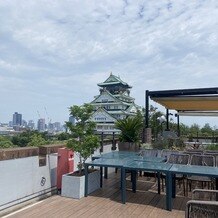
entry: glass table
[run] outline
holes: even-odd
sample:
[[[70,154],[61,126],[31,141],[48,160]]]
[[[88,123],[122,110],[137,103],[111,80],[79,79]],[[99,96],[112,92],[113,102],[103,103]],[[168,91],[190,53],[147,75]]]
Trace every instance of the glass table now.
[[[193,175],[204,176],[214,178],[216,179],[216,189],[218,189],[218,167],[203,166],[191,165],[185,165],[173,164],[171,168],[169,169],[168,173],[167,188],[169,193],[168,194],[167,199],[167,203],[169,210],[172,210],[172,197],[175,197],[175,189],[176,187],[172,178],[178,173],[178,174]]]
[[[160,173],[165,173],[166,175],[166,179],[168,182],[169,175],[169,171],[172,166],[172,164],[159,162],[145,161],[134,161],[130,163],[126,163],[123,168],[123,175],[122,179],[124,180],[122,183],[122,187],[123,203],[125,203],[126,199],[126,183],[125,176],[126,170],[130,170],[136,173],[132,174],[134,175],[132,179],[133,180],[132,187],[132,188],[135,193],[136,189],[136,177],[137,171],[148,171],[157,172],[158,178],[158,192],[160,195]],[[169,210],[169,207],[167,199],[171,193],[170,194],[168,187],[166,190],[166,209]]]

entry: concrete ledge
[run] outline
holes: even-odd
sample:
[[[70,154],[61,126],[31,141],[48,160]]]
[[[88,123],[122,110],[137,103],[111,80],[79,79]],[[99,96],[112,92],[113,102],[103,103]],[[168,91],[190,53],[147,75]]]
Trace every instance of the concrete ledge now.
[[[34,156],[38,156],[39,154],[39,148],[37,147],[20,147],[18,148],[1,149],[0,150],[0,161],[3,160],[7,160],[21,158]]]
[[[39,155],[44,155],[53,153],[57,153],[58,152],[58,148],[61,148],[67,146],[63,144],[50,144],[48,145],[43,145],[39,147]]]
[[[15,159],[28,157],[35,156],[45,156],[48,154],[57,153],[59,148],[65,147],[65,145],[63,144],[52,144],[48,145],[43,145],[39,147],[20,147],[16,148],[0,149],[0,161],[5,160]]]

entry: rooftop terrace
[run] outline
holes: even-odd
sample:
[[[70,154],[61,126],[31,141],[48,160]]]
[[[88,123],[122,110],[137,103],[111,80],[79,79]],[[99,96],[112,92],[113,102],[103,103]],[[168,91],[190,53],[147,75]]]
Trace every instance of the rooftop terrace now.
[[[154,178],[144,177],[139,177],[138,180],[137,192],[133,193],[131,190],[131,184],[129,178],[127,178],[127,201],[125,205],[121,203],[121,200],[119,186],[119,174],[110,173],[108,179],[104,179],[104,183],[103,188],[98,190],[86,197],[79,200],[62,197],[58,195],[55,195],[26,208],[7,216],[11,218],[40,217],[59,217],[63,218],[68,217],[136,217],[151,217],[153,218],[158,217],[177,218],[185,216],[185,208],[186,202],[191,198],[183,197],[183,192],[178,186],[177,195],[173,202],[173,210],[168,212],[165,208],[165,194],[163,191],[161,195],[157,195],[157,185],[155,182]]]

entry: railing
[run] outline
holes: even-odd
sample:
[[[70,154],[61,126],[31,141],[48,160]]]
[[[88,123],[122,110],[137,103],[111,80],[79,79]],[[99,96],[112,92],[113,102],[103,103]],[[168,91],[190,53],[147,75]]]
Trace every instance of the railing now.
[[[119,140],[118,137],[118,133],[116,132],[102,132],[104,131],[100,132],[99,131],[94,134],[98,135],[100,138],[100,144],[101,142],[100,152],[104,152],[104,145],[111,144],[112,144],[111,150],[116,150],[117,146],[116,148],[116,145]]]

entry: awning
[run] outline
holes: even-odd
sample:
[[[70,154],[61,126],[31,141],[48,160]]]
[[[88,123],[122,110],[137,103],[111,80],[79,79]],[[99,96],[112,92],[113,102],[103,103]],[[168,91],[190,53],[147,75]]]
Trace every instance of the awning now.
[[[214,117],[218,117],[218,111],[178,111],[178,112],[177,114],[181,116],[201,116]]]
[[[215,96],[182,96],[162,97],[151,97],[151,99],[165,107],[165,108],[180,111],[196,111],[200,112],[213,111],[218,111],[218,97],[217,95]]]

